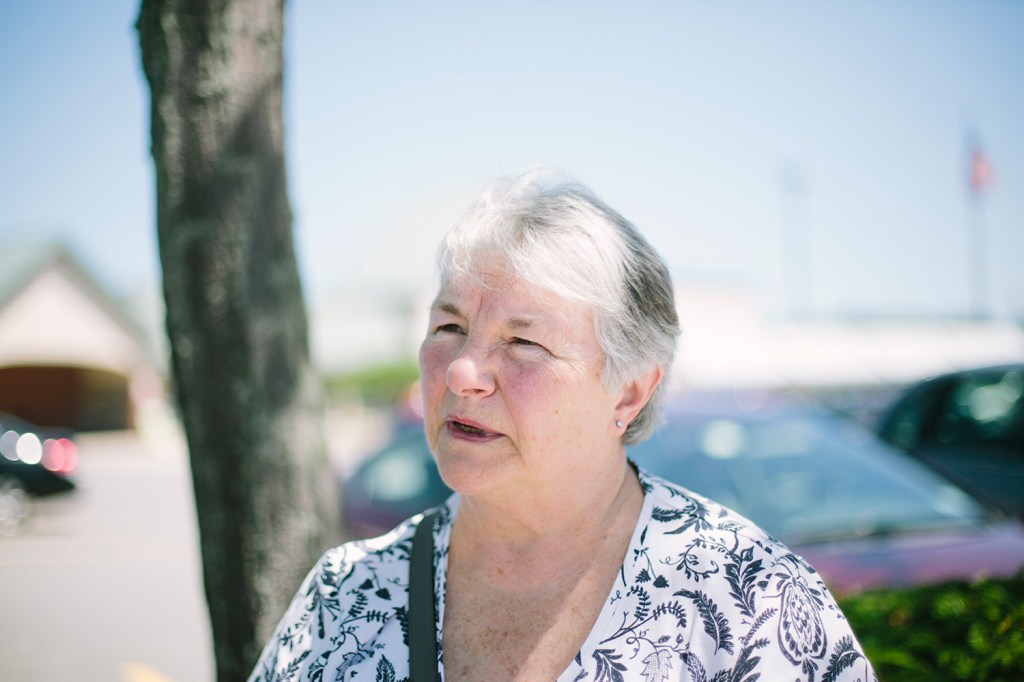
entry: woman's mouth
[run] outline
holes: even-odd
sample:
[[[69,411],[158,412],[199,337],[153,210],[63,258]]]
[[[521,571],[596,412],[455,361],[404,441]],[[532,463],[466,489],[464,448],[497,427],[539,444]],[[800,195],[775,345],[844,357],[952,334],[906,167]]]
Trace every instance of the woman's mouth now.
[[[492,440],[500,437],[500,434],[488,430],[482,426],[473,422],[456,419],[448,419],[446,423],[448,432],[452,436],[460,439],[480,442]]]

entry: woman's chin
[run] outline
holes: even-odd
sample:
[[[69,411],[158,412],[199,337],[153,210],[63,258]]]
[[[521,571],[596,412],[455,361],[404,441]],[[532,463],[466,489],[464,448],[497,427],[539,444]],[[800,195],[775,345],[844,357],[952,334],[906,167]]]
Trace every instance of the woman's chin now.
[[[442,479],[449,488],[465,496],[480,495],[500,487],[503,480],[507,480],[510,474],[508,461],[490,457],[442,456],[436,457],[438,469]]]

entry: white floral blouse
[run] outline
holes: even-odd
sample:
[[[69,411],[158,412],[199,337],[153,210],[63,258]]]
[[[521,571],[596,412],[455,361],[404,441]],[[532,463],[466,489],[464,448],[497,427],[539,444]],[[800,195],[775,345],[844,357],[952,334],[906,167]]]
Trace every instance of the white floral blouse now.
[[[639,474],[645,493],[643,508],[618,577],[589,636],[558,682],[774,681],[809,680],[870,682],[877,679],[847,622],[816,572],[798,557],[745,518],[709,500],[641,470]],[[409,560],[413,534],[421,516],[416,516],[380,538],[353,542],[327,552],[307,577],[264,650],[249,682],[341,682],[397,682],[409,678],[407,617]],[[434,527],[439,668],[443,680],[443,652],[440,647],[443,626],[448,542],[460,497],[454,494],[440,509]]]

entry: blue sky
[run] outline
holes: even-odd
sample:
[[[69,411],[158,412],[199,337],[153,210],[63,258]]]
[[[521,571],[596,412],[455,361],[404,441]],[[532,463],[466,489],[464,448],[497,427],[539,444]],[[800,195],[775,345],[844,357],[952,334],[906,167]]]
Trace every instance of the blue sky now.
[[[433,249],[445,226],[490,179],[540,163],[552,163],[579,177],[640,227],[667,259],[678,281],[744,285],[775,313],[794,301],[816,313],[959,315],[970,307],[965,133],[977,129],[996,174],[982,209],[993,311],[1024,318],[1024,4],[1016,2],[652,2],[441,2],[296,0],[288,4],[286,108],[290,180],[297,242],[308,297],[315,303],[354,288],[419,289],[431,283]],[[0,124],[5,142],[0,164],[0,245],[49,238],[65,239],[109,288],[123,295],[158,286],[152,166],[148,154],[148,100],[133,29],[137,2],[42,0],[0,6]],[[796,252],[803,287],[796,300],[785,295],[783,245],[786,232],[801,235]],[[782,190],[785,169],[796,169],[802,190],[791,194]]]

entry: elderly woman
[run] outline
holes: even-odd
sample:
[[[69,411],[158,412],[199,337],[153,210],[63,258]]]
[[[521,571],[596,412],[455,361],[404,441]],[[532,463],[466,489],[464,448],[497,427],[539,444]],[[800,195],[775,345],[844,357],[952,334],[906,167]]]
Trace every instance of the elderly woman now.
[[[540,169],[494,187],[450,230],[439,252],[440,286],[420,353],[426,436],[442,477],[456,493],[432,515],[414,517],[380,538],[350,543],[327,552],[305,581],[264,652],[250,680],[402,680],[410,677],[410,647],[414,648],[412,678],[457,681],[622,680],[870,680],[875,676],[839,609],[813,569],[755,525],[722,506],[637,468],[627,459],[625,446],[643,440],[656,424],[659,400],[679,332],[670,276],[659,256],[631,224],[576,182]]]

